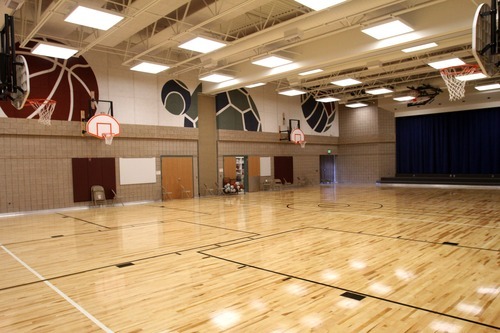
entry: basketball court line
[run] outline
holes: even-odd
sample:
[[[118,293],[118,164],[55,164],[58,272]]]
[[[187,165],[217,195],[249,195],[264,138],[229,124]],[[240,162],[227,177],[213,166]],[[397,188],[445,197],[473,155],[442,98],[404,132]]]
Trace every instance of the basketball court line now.
[[[492,226],[473,224],[450,222],[419,220],[415,222],[415,220],[410,218],[389,216],[377,215],[369,215],[357,212],[357,211],[353,213],[347,210],[337,211],[325,212],[328,213],[343,214],[374,218],[396,219],[399,220],[408,220],[414,223],[419,222],[438,224],[444,224],[464,226],[469,227],[473,227],[493,229],[500,229],[500,226]],[[293,210],[305,211],[306,212],[311,212],[312,210],[298,208],[292,207],[296,204],[286,204],[286,208]],[[438,215],[437,214],[434,216],[443,217],[449,217],[453,218],[455,216],[450,214]],[[434,215],[422,212],[417,212],[420,216],[424,215],[430,216]],[[416,213],[411,213],[399,211],[403,215],[414,214],[418,214]],[[470,219],[475,219],[475,217],[470,217]],[[463,217],[460,214],[456,216]]]
[[[338,286],[332,285],[309,279],[284,273],[245,263],[213,255],[202,251],[197,252],[201,254],[207,256],[207,258],[211,258],[233,263],[242,268],[246,268],[246,267],[255,269],[282,276],[288,279],[294,279],[330,288],[347,292],[373,299],[397,305],[438,315],[482,326],[500,330],[500,327],[464,318],[449,314],[444,313],[434,310],[416,306],[388,299],[378,296],[360,292]]]
[[[0,247],[14,259],[18,262],[38,278],[42,282],[54,291],[75,308],[86,317],[94,323],[104,331],[111,333],[114,332],[106,326],[86,310],[76,302],[46,279],[36,271],[19,258],[13,253],[9,250],[3,245],[0,245]]]
[[[81,218],[75,217],[61,213],[55,213],[62,216],[65,218],[70,218],[86,223],[94,225],[100,227],[108,229],[111,229],[111,227],[106,227],[108,226],[101,225],[97,223],[86,220]]]

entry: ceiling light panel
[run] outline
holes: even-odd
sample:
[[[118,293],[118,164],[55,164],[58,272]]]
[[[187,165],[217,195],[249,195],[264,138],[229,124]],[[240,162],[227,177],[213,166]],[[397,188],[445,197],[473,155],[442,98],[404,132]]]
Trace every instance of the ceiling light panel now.
[[[416,98],[415,96],[407,95],[408,96],[403,96],[395,97],[392,99],[400,102],[405,102],[414,100]]]
[[[400,20],[392,20],[394,21],[387,22],[363,29],[362,30],[363,33],[367,34],[372,37],[379,40],[404,34],[415,30]]]
[[[355,108],[364,107],[368,106],[368,104],[359,102],[357,103],[353,103],[347,104],[344,106],[351,108]]]
[[[212,40],[207,38],[201,37],[197,37],[184,43],[178,46],[180,48],[201,53],[208,53],[217,50],[227,45],[223,42]]]
[[[490,84],[486,85],[476,86],[475,89],[481,91],[486,91],[491,90],[500,89],[500,84],[498,83],[494,83],[496,84]]]
[[[97,10],[81,6],[79,6],[64,20],[67,22],[85,26],[101,30],[108,30],[119,22],[125,17],[118,15],[108,12],[100,10]]]
[[[255,83],[253,84],[251,84],[244,87],[246,88],[253,88],[265,85],[265,83]]]
[[[297,75],[304,76],[315,74],[322,72],[324,71],[321,69],[315,69],[313,70],[312,70],[300,73]]]
[[[57,58],[63,59],[67,59],[71,57],[79,51],[76,49],[70,48],[55,44],[43,42],[44,43],[38,43],[31,51],[32,54]]]
[[[252,61],[252,64],[270,68],[273,68],[281,66],[292,63],[293,62],[289,59],[279,56],[274,55],[270,55],[263,58],[260,58]]]
[[[439,46],[437,45],[439,44],[432,42],[434,43],[429,43],[420,45],[413,47],[407,48],[402,50],[402,52],[409,53],[423,50],[435,47]]]
[[[456,79],[460,81],[469,81],[483,79],[487,77],[484,73],[480,72],[478,73],[474,73],[466,75],[459,75],[455,76]]]
[[[376,89],[366,90],[365,92],[372,95],[378,95],[391,93],[394,91],[386,88],[378,88]]]
[[[131,70],[148,73],[155,74],[159,73],[166,70],[171,67],[165,65],[157,64],[147,62],[143,62],[131,68]]]
[[[340,99],[339,98],[331,97],[322,97],[324,98],[320,98],[316,99],[317,102],[326,103],[338,101],[340,101]]]
[[[429,63],[427,64],[430,66],[436,69],[441,69],[445,68],[458,66],[465,65],[465,62],[458,58],[453,58],[451,59],[443,60],[435,62]]]
[[[363,83],[359,81],[354,79],[349,78],[341,80],[333,81],[331,83],[338,86],[342,86],[342,87],[354,85],[360,84]]]
[[[200,78],[201,81],[213,82],[214,83],[219,83],[230,80],[234,79],[234,77],[228,75],[220,74],[212,73],[214,74],[211,74],[201,77]]]
[[[347,0],[294,0],[297,2],[312,9],[317,11],[330,7],[334,6],[341,3],[345,2]]]
[[[295,96],[299,95],[307,93],[306,92],[299,90],[294,89],[290,89],[288,90],[287,90],[279,92],[279,94],[287,96]]]

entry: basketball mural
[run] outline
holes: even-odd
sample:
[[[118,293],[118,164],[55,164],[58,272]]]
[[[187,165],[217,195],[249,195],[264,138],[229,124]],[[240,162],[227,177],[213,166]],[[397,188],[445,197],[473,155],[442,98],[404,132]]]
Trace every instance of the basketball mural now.
[[[301,95],[301,104],[303,115],[309,125],[315,132],[319,133],[323,133],[327,131],[331,128],[336,116],[336,107],[334,102],[329,103],[325,103],[317,102],[312,94]]]
[[[216,95],[217,128],[220,129],[255,131],[262,132],[262,126],[259,113],[255,104],[251,96],[244,88],[241,88]]]
[[[35,42],[29,42],[25,48],[21,48],[17,47],[16,53],[24,56],[27,62],[29,70],[30,86],[30,94],[27,99],[34,99],[32,98],[55,100],[57,103],[51,119],[55,120],[80,121],[80,110],[87,110],[89,106],[90,95],[90,91],[94,91],[96,100],[99,97],[96,77],[92,69],[83,56],[73,57],[66,60],[34,55],[29,52],[35,46]],[[25,103],[24,107],[20,111],[11,105],[10,101],[0,101],[0,116],[3,112],[7,117],[18,118],[29,118],[38,119],[38,115],[29,103]],[[47,40],[53,43],[55,41]]]

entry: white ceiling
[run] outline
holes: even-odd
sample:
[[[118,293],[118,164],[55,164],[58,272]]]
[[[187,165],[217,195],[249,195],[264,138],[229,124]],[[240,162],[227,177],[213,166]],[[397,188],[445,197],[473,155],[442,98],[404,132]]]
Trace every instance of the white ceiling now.
[[[292,0],[90,0],[26,0],[21,8],[14,12],[16,39],[23,45],[38,38],[50,38],[79,49],[79,56],[93,50],[120,56],[123,66],[131,67],[140,61],[151,61],[171,66],[167,73],[174,77],[181,74],[201,75],[213,71],[223,71],[234,75],[236,80],[220,84],[204,84],[204,93],[212,94],[258,82],[265,82],[279,90],[289,87],[304,89],[319,96],[333,94],[345,101],[355,99],[376,99],[364,93],[365,89],[390,85],[400,92],[426,83],[445,89],[445,85],[438,71],[428,66],[428,62],[450,57],[459,57],[467,63],[476,63],[471,50],[473,17],[480,0],[351,0],[323,11],[314,11]],[[104,32],[64,22],[64,18],[79,4],[118,12],[126,17],[116,27]],[[416,30],[408,35],[413,40],[391,46],[385,41],[378,41],[362,33],[361,28],[394,17],[401,18]],[[228,42],[228,46],[207,54],[200,54],[179,49],[177,45],[195,36],[205,36]],[[253,65],[250,60],[260,55],[278,52],[294,60],[291,70],[285,72]],[[334,86],[329,82],[347,76],[363,81],[360,86],[342,88]],[[435,41],[439,46],[428,50],[409,54],[402,52],[401,49]],[[298,76],[299,72],[320,68],[324,71],[308,77]],[[480,83],[500,82],[498,73]],[[386,98],[387,109],[402,111],[404,107],[389,105]],[[1,5],[5,13],[12,13],[3,0]]]

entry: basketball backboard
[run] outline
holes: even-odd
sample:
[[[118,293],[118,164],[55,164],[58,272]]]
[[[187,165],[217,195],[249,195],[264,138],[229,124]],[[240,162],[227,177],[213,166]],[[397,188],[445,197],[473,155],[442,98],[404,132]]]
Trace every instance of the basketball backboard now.
[[[498,30],[497,22],[498,18],[497,5],[497,0],[492,0],[492,6],[484,3],[479,5],[474,16],[472,28],[472,52],[482,72],[488,76],[492,76],[499,72],[500,60],[498,40]]]
[[[96,114],[87,121],[86,128],[86,132],[91,135],[100,139],[104,139],[106,134],[111,134],[112,136],[116,136],[120,134],[120,126],[117,120],[111,116],[104,114]]]

